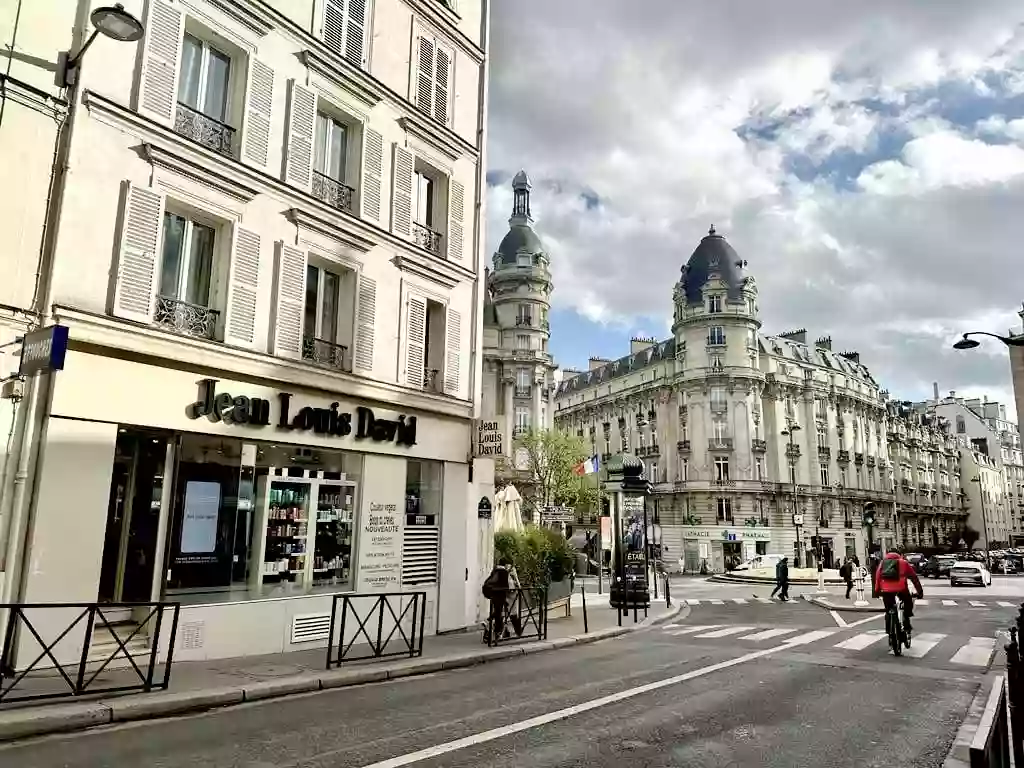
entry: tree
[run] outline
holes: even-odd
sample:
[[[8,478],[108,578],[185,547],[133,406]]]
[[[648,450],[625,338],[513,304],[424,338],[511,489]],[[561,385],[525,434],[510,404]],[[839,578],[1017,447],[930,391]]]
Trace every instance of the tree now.
[[[598,505],[601,494],[596,475],[577,475],[575,469],[589,457],[582,439],[559,430],[536,430],[530,429],[513,441],[513,454],[522,456],[524,462],[517,468],[526,472],[530,479],[527,485],[520,489],[524,502],[536,512],[546,506],[562,506],[574,509]]]

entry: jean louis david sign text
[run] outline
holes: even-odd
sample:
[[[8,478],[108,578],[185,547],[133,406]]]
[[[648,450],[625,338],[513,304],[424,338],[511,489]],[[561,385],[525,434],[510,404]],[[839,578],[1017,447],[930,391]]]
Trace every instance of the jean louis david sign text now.
[[[499,421],[495,420],[477,420],[475,433],[473,441],[473,457],[495,457],[503,455],[504,436]]]

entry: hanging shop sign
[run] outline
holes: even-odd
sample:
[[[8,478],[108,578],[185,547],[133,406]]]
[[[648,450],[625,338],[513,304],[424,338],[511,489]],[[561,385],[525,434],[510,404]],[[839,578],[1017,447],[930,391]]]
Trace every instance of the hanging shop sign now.
[[[53,325],[26,334],[22,341],[22,345],[19,372],[20,376],[26,376],[60,370],[64,368],[68,342],[68,327],[59,325]]]
[[[570,523],[574,521],[576,516],[573,508],[565,507],[548,506],[541,509],[541,518],[544,523]]]
[[[494,457],[503,455],[504,436],[498,421],[492,420],[477,420],[473,443],[473,457]]]
[[[273,423],[277,429],[291,431],[299,430],[341,437],[351,435],[358,440],[367,439],[377,442],[392,442],[397,445],[412,446],[416,444],[417,417],[400,415],[395,421],[377,418],[371,408],[360,406],[355,409],[355,413],[340,411],[338,401],[325,408],[305,407],[293,409],[291,393],[283,392],[277,394],[277,419],[271,417],[271,401],[263,398],[233,395],[229,393],[216,391],[217,379],[201,379],[199,384],[197,401],[188,406],[186,413],[191,420],[206,417],[211,421],[253,427],[268,427]]]

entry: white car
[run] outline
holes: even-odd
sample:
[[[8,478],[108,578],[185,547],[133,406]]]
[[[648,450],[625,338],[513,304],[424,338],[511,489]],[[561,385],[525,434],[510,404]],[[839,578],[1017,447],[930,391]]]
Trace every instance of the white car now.
[[[992,575],[986,566],[982,563],[974,561],[957,561],[950,567],[950,586],[964,585],[989,587],[992,582]]]
[[[735,570],[751,570],[769,568],[774,568],[782,558],[787,556],[780,554],[762,554],[753,558],[736,566]]]

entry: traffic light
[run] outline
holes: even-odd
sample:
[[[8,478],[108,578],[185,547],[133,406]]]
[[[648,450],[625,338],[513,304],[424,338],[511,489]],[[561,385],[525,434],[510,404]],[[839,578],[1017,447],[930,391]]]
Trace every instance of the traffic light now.
[[[874,525],[875,504],[869,501],[865,503],[863,510],[863,520],[865,525],[870,526]]]

